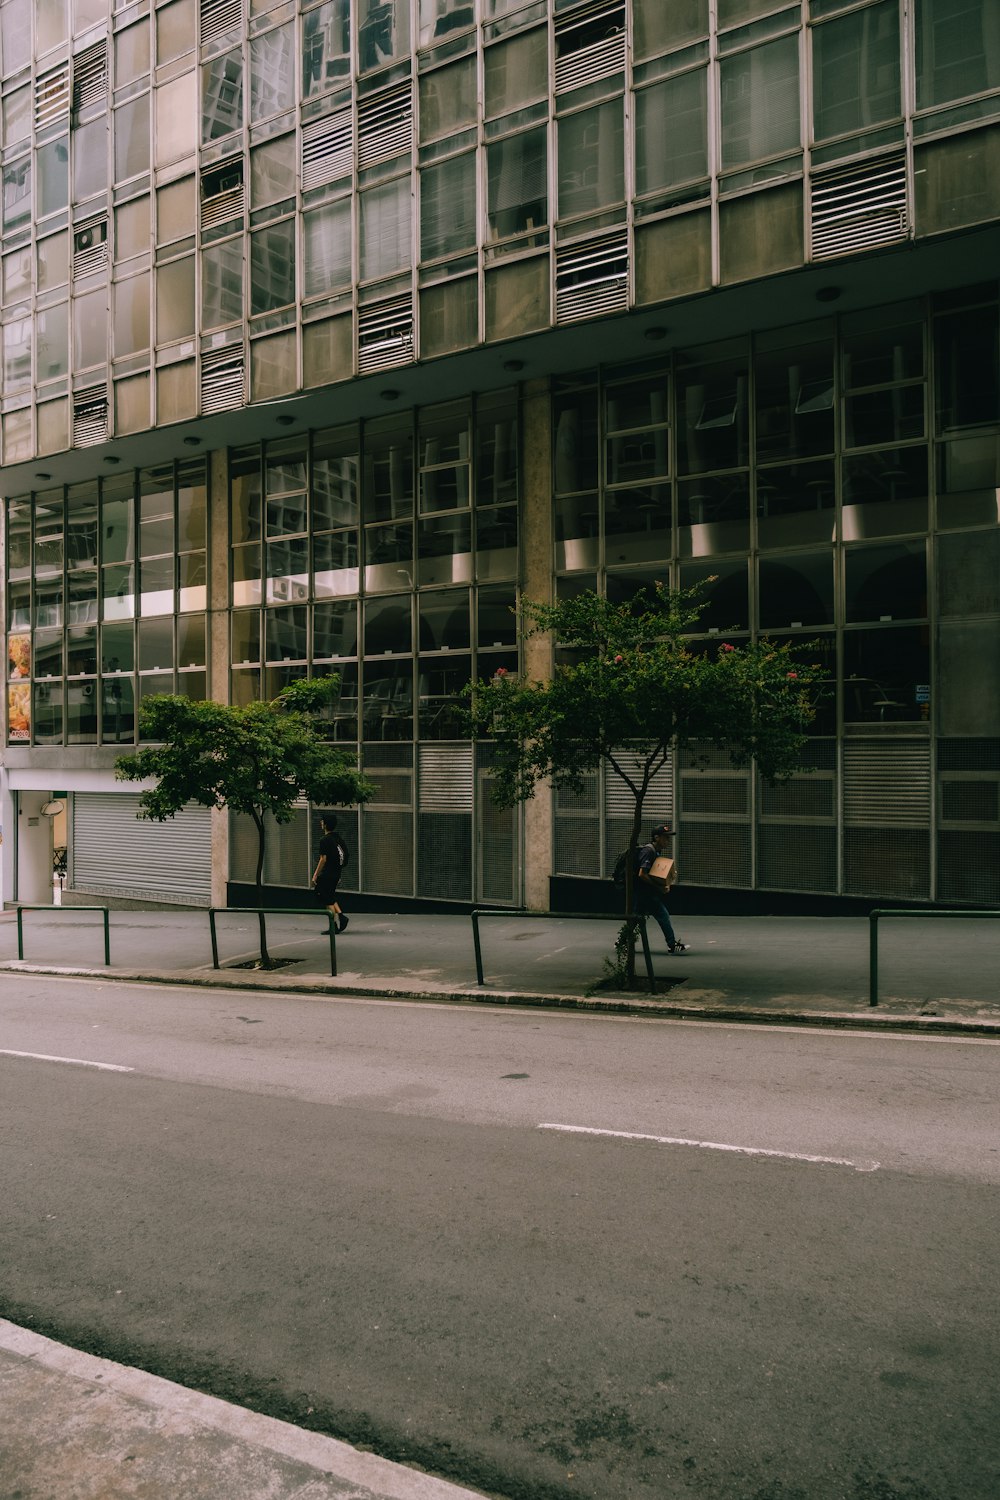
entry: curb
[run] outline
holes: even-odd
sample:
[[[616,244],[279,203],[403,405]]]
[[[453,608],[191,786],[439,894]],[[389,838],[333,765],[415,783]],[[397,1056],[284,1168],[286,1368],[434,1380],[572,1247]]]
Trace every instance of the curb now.
[[[1000,1036],[1000,1017],[996,1020],[913,1014],[895,1014],[868,1008],[857,1012],[788,1010],[728,1005],[711,1006],[665,1000],[629,998],[614,999],[539,992],[503,991],[482,988],[420,989],[392,983],[356,983],[346,977],[326,980],[275,975],[274,979],[222,970],[183,972],[38,965],[18,960],[0,961],[0,972],[97,979],[117,983],[143,983],[213,989],[252,990],[289,996],[303,995],[327,998],[374,998],[443,1004],[503,1006],[572,1011],[588,1014],[708,1021],[755,1025],[784,1025],[845,1030],[900,1031],[920,1033]]]
[[[316,1476],[338,1484],[337,1493],[370,1496],[372,1500],[484,1500],[483,1494],[355,1448],[345,1442],[260,1414],[137,1369],[78,1351],[0,1318],[0,1355],[13,1356],[57,1375],[118,1396],[122,1401],[169,1413],[176,1430],[173,1440],[182,1443],[190,1439],[189,1427],[205,1429],[284,1459],[291,1459],[314,1470]],[[311,1494],[315,1480],[307,1486]]]

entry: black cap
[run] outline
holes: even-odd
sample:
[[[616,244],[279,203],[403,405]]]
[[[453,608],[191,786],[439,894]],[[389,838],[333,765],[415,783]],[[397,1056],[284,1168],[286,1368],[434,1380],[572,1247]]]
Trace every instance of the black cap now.
[[[652,829],[651,838],[655,838],[660,836],[673,837],[673,830],[669,824],[664,823],[656,826]]]

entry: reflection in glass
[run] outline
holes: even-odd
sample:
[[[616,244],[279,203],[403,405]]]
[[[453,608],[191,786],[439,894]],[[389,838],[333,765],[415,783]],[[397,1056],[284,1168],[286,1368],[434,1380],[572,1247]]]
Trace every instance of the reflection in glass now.
[[[242,57],[238,50],[215,58],[202,66],[202,140],[203,144],[242,127],[243,100],[243,80]]]
[[[309,572],[308,541],[304,536],[293,540],[271,542],[266,547],[266,602],[272,604],[304,602],[309,597]]]
[[[358,43],[359,67],[362,72],[369,71],[407,53],[410,45],[410,0],[358,0]]]
[[[896,0],[884,0],[879,4],[812,28],[814,139],[818,141],[860,130],[875,123],[898,117],[901,113],[899,11]]]
[[[135,611],[133,564],[128,563],[113,565],[102,569],[103,608],[101,617],[106,621],[133,619]]]
[[[104,743],[130,743],[134,740],[135,721],[134,683],[131,677],[124,676],[117,678],[103,679],[101,685],[102,707],[102,727],[101,738]]]
[[[325,293],[335,288],[349,286],[352,280],[353,222],[352,199],[346,198],[303,215],[303,262],[304,293],[307,298]]]
[[[599,563],[599,500],[596,494],[557,498],[555,505],[556,568],[561,571],[593,570]]]
[[[469,607],[468,590],[463,589],[421,593],[418,597],[419,623],[419,648],[421,652],[445,650],[468,650],[470,643]]]
[[[754,362],[756,394],[756,448],[758,459],[775,459],[801,457],[834,452],[834,386],[832,338],[781,349],[757,351]]]
[[[800,146],[798,35],[792,35],[726,58],[720,64],[722,166],[725,170],[792,150]]]
[[[604,506],[604,526],[606,563],[610,566],[620,563],[650,561],[657,557],[668,557],[671,550],[671,489],[669,485],[640,486],[606,492]]]
[[[597,392],[588,390],[557,395],[553,404],[554,442],[554,483],[557,493],[569,493],[596,488],[598,481],[598,423]]]
[[[290,219],[257,231],[251,235],[251,314],[258,314],[291,304],[295,298],[295,221]]]
[[[427,260],[459,252],[475,246],[477,225],[476,202],[476,158],[474,153],[466,153],[436,165],[425,167],[420,173],[420,226],[421,258]]]
[[[720,561],[709,563],[685,563],[680,568],[680,586],[684,590],[703,584],[705,606],[699,617],[697,630],[715,634],[749,630],[749,600],[747,564],[745,560]]]
[[[327,2],[307,12],[303,17],[301,90],[303,99],[322,92],[335,85],[338,79],[347,77],[350,69],[350,0],[327,0]]]
[[[261,548],[258,542],[245,546],[234,547],[232,554],[232,602],[234,606],[260,605],[262,596],[261,565]]]
[[[833,540],[835,512],[835,466],[832,459],[813,463],[794,464],[757,469],[756,504],[758,539],[760,547],[782,546]]]
[[[478,511],[476,517],[476,571],[478,579],[515,577],[517,569],[518,521],[516,504],[493,508],[485,508]]]
[[[942,433],[980,425],[995,424],[1000,406],[1000,311],[995,305],[956,313],[934,320],[934,335],[936,366],[937,430]]]
[[[130,623],[108,624],[103,625],[101,632],[101,672],[109,674],[131,672],[134,668],[134,626]]]
[[[68,682],[66,686],[66,743],[95,743],[97,739],[97,685],[96,680],[81,682]]]
[[[32,737],[35,744],[61,743],[63,738],[63,685],[61,681],[54,683],[34,683],[32,693]]]
[[[178,610],[182,612],[203,611],[207,606],[207,577],[206,554],[202,552],[193,552],[180,555],[178,559]]]
[[[338,526],[357,525],[359,502],[359,437],[355,426],[314,435],[310,476],[311,499],[314,530],[321,531]]]
[[[843,537],[845,541],[926,529],[928,481],[926,447],[920,446],[845,458],[842,463],[843,503]]]
[[[295,28],[292,22],[250,39],[250,117],[252,123],[292,107],[295,101]]]
[[[418,730],[421,740],[459,739],[466,733],[464,715],[465,704],[460,694],[472,677],[471,657],[467,656],[422,658],[419,664],[418,675]]]
[[[517,134],[487,145],[487,197],[489,238],[498,240],[546,226],[548,221],[547,131],[542,127]]]
[[[306,661],[308,653],[308,610],[305,605],[268,609],[265,613],[265,661],[270,662],[293,661]]]
[[[143,561],[140,567],[140,613],[145,616],[172,614],[174,609],[174,582],[175,562],[174,555]]]
[[[366,657],[388,654],[408,654],[412,652],[412,626],[409,594],[366,601],[364,608],[364,653]]]
[[[234,610],[231,614],[231,659],[234,665],[258,664],[261,659],[261,616],[257,610]]]
[[[747,362],[746,356],[707,364],[688,363],[689,357],[682,353],[678,358],[677,395],[678,429],[678,465],[680,473],[696,473],[745,465],[749,459],[748,440]]]
[[[139,631],[139,672],[172,670],[174,663],[174,644],[173,621],[169,619],[145,619],[140,622]]]
[[[694,480],[682,481],[678,486],[678,523],[681,530],[680,544],[683,553],[696,556],[746,548],[749,543],[749,476],[744,473],[721,476],[709,476]]]
[[[207,329],[242,320],[243,313],[243,242],[241,238],[205,247],[202,253],[202,326]]]
[[[92,571],[77,571],[70,574],[67,581],[68,599],[67,619],[69,624],[78,623],[96,622],[98,618],[98,593],[97,574],[96,569]]]
[[[36,631],[33,641],[33,657],[32,672],[35,679],[61,678],[64,671],[64,644],[62,631]]]
[[[313,660],[325,660],[356,656],[358,652],[358,604],[354,601],[316,603],[313,608]]]
[[[313,541],[313,591],[316,598],[354,594],[358,592],[359,578],[358,533],[354,530],[316,535]]]
[[[563,118],[557,124],[558,156],[558,213],[561,218],[592,212],[622,202],[625,193],[624,131],[623,104],[619,98]]]
[[[419,581],[422,586],[472,581],[471,513],[460,513],[422,521],[418,526]]]
[[[516,594],[513,588],[482,588],[478,591],[476,644],[479,649],[494,647],[514,647],[517,640]]]
[[[414,494],[413,460],[414,456],[413,434],[410,423],[395,423],[389,424],[371,424],[366,431],[364,449],[364,499],[366,520],[389,520],[412,514]]]
[[[410,227],[411,219],[410,181],[408,176],[368,190],[360,195],[359,239],[360,243],[360,275],[363,280],[379,279],[409,267],[411,259]]]
[[[413,691],[412,680],[413,666],[411,658],[392,661],[365,662],[364,674],[363,739],[376,741],[412,739],[413,731]]]
[[[707,69],[696,69],[636,93],[635,147],[636,191],[641,195],[665,190],[708,177],[707,111]]]
[[[1000,520],[1000,433],[987,433],[978,436],[958,439],[937,448],[938,482],[937,524],[941,529],[982,524],[996,525]]]

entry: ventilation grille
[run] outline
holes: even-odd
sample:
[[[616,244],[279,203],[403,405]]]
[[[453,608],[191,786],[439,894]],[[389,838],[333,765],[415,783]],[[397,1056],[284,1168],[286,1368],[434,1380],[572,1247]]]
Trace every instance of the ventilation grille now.
[[[109,404],[106,386],[100,385],[75,392],[73,400],[73,442],[76,447],[92,446],[102,442],[108,437],[108,422]]]
[[[362,309],[358,318],[358,369],[362,375],[409,362],[413,357],[413,314],[411,297],[407,295],[385,303]]]
[[[623,230],[557,253],[556,268],[556,315],[558,323],[568,323],[625,309],[628,297],[628,248],[627,231]]]
[[[242,20],[242,0],[201,0],[201,41],[203,45],[213,42],[232,30],[240,27]]]
[[[595,5],[575,12],[562,23],[556,23],[555,32],[556,59],[555,68],[555,87],[557,92],[569,91],[624,70],[625,63],[625,7],[619,3]]]
[[[420,810],[426,812],[471,813],[473,805],[473,746],[464,744],[452,746],[424,746],[420,747],[418,792]]]
[[[80,53],[73,61],[73,109],[77,113],[89,107],[101,105],[107,100],[108,87],[107,43],[102,41]]]
[[[244,378],[245,366],[243,348],[239,347],[214,351],[203,355],[201,375],[201,406],[203,415],[240,407],[244,404]]]
[[[411,151],[413,130],[412,93],[410,84],[406,83],[361,102],[358,109],[358,170]]]
[[[671,820],[674,809],[674,795],[672,758],[668,757],[667,763],[654,774],[643,802],[643,824]],[[632,817],[634,812],[634,797],[626,783],[609,767],[606,772],[605,789],[605,812],[607,817]],[[644,758],[633,752],[617,751],[615,757],[625,774],[638,783],[641,778]]]
[[[844,748],[844,820],[846,826],[862,827],[899,825],[926,828],[929,820],[930,800],[930,751],[927,741],[895,740],[891,741],[846,741]]]
[[[353,165],[353,126],[350,111],[342,111],[334,115],[323,118],[304,127],[302,133],[302,186],[305,191],[330,183],[351,174]]]
[[[69,63],[65,63],[36,80],[35,89],[35,125],[38,130],[52,124],[70,112],[70,86]]]
[[[200,218],[202,231],[214,229],[232,219],[242,218],[245,207],[245,187],[242,157],[238,157],[222,164],[203,176]]]
[[[811,191],[811,226],[812,258],[817,260],[874,248],[906,237],[909,230],[905,158],[903,152],[878,160],[813,176]]]
[[[108,219],[103,215],[74,227],[73,236],[73,256],[72,273],[74,282],[106,269],[108,262]]]

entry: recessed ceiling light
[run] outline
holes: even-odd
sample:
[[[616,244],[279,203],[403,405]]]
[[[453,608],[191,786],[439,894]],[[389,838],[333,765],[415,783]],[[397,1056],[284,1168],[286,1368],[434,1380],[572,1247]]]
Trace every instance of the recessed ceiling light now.
[[[667,335],[667,328],[660,326],[653,326],[644,330],[644,336],[648,341],[657,342],[663,340]]]
[[[398,400],[400,396],[400,390],[389,388],[381,391],[380,394],[381,399],[388,402],[392,402]]]
[[[294,424],[295,418],[289,414],[283,414],[276,417],[276,425],[289,426]]]
[[[108,455],[104,457],[104,463],[110,465],[118,465],[121,461],[119,457],[115,455]]]
[[[183,438],[183,443],[188,446],[194,447],[200,445],[202,441],[200,437],[193,435],[188,435]]]
[[[503,369],[508,372],[515,373],[522,371],[525,367],[525,363],[522,359],[513,358],[503,361]]]
[[[842,288],[833,285],[820,288],[816,293],[816,300],[823,302],[832,302],[838,300],[842,294]]]
[[[40,481],[49,481],[52,477],[51,473],[40,471],[35,473],[35,478]]]

